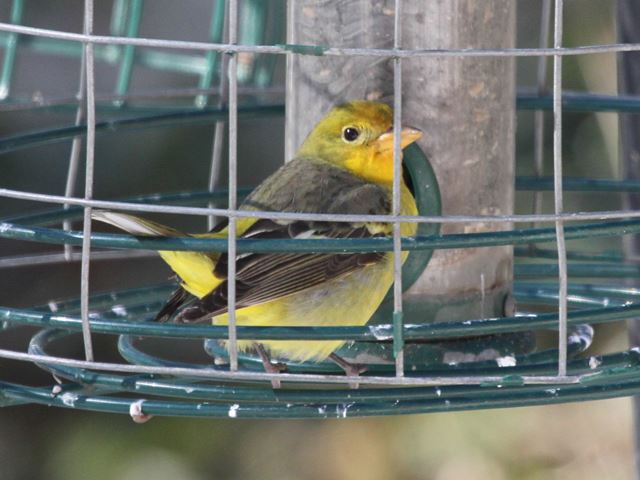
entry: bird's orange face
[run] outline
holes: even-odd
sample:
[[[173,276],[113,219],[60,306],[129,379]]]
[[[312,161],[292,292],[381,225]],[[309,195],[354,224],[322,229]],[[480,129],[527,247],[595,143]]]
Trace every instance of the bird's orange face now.
[[[343,167],[364,179],[378,183],[391,183],[393,179],[393,147],[394,143],[393,126],[393,114],[390,107],[381,103],[365,101],[353,101],[333,108],[316,126],[306,139],[297,155],[319,158]],[[406,127],[401,129],[400,146],[404,148],[422,137],[422,132],[414,128]]]

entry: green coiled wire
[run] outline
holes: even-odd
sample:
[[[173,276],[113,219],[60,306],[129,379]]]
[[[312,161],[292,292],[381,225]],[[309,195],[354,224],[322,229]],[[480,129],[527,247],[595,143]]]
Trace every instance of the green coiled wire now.
[[[640,390],[638,378],[640,354],[634,350],[595,357],[580,356],[590,343],[589,335],[574,335],[569,343],[569,375],[579,377],[578,383],[525,384],[523,375],[555,376],[557,353],[554,349],[514,356],[514,366],[502,367],[494,359],[463,364],[422,364],[406,377],[494,375],[501,380],[473,385],[444,385],[433,387],[379,387],[354,390],[318,385],[292,384],[276,392],[267,381],[228,382],[150,374],[121,374],[42,363],[38,364],[65,382],[57,388],[0,383],[0,404],[8,406],[31,402],[70,408],[129,413],[133,401],[142,396],[144,414],[159,415],[216,416],[240,418],[315,418],[381,415],[547,404],[637,394]],[[149,321],[172,287],[168,284],[92,296],[92,331],[117,336],[120,354],[133,365],[228,369],[210,362],[192,363],[162,357],[146,352],[146,337],[175,342],[204,342],[203,352],[216,356],[217,339],[226,339],[227,327],[156,324]],[[516,264],[514,294],[520,302],[548,312],[521,316],[405,326],[403,334],[406,342],[438,342],[453,349],[461,338],[557,328],[557,314],[547,311],[557,303],[557,285],[542,280],[557,277],[557,266],[552,263]],[[553,259],[555,252],[536,245],[556,240],[554,228],[527,228],[510,231],[438,236],[436,223],[427,225],[415,239],[405,239],[402,246],[424,261],[434,248],[459,248],[498,245],[527,245],[516,250],[522,258]],[[639,292],[627,286],[571,282],[569,293],[569,325],[578,333],[583,325],[616,322],[640,315]],[[29,344],[29,353],[44,356],[55,342],[72,340],[81,329],[78,301],[57,302],[55,314],[46,307],[27,309],[0,307],[0,318],[6,326],[27,325],[39,328]],[[97,131],[173,126],[184,122],[211,122],[227,118],[226,108],[196,103],[197,108],[150,106],[104,102],[97,108],[118,113],[118,117],[95,125]],[[256,339],[346,339],[356,342],[383,342],[392,339],[392,325],[378,325],[374,327],[238,327],[238,337]],[[8,218],[0,223],[0,237],[56,244],[81,244],[81,234],[45,226],[79,214],[80,206]],[[624,262],[619,252],[595,253],[570,252],[569,274],[571,278],[622,280],[637,278],[640,268]],[[257,242],[239,239],[238,251],[391,251],[390,239]],[[142,239],[123,235],[93,233],[92,246],[104,248],[225,251],[228,242],[211,239]],[[145,52],[136,58],[141,64],[180,68],[201,75],[200,88],[209,86],[219,56],[211,52],[205,59],[155,52]],[[568,111],[640,111],[640,99],[565,93],[563,108]],[[620,236],[640,232],[640,219],[591,222],[564,227],[567,239]],[[0,139],[0,153],[66,140],[85,133],[84,124]],[[640,182],[564,178],[564,188],[569,191],[639,192]],[[136,202],[198,203],[224,198],[227,193],[189,192],[132,199]],[[115,56],[112,47],[96,47],[97,58],[122,61],[116,94],[128,92],[131,53],[122,47]],[[283,115],[282,103],[266,105],[250,100],[239,107],[240,118]],[[516,104],[522,110],[551,108],[551,98],[521,93]],[[552,178],[518,178],[519,191],[552,190]],[[40,39],[26,39],[33,47],[58,49],[58,53],[79,55],[80,45],[49,43]],[[323,364],[291,364],[291,372],[337,374],[335,365]],[[245,73],[269,85],[273,65],[261,60]],[[243,370],[260,372],[260,365],[251,357],[240,357]],[[393,376],[392,366],[372,366],[371,375]],[[135,19],[111,27],[135,35]],[[222,25],[211,23],[212,40],[220,37]],[[13,37],[2,33],[0,40],[10,49]],[[78,104],[68,103],[44,108],[75,109]],[[260,2],[247,2],[254,7],[260,9]],[[135,15],[136,1],[129,4]],[[3,71],[3,82],[11,76]]]

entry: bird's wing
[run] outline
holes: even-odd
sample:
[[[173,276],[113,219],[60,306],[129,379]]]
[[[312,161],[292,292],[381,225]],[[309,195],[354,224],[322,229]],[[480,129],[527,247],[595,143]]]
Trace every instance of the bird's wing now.
[[[279,171],[264,182],[248,197],[241,208],[288,212],[346,214],[388,214],[391,208],[389,191],[377,185],[363,181],[345,170],[323,162],[317,162],[311,159],[296,159],[282,167]],[[236,307],[242,308],[275,300],[318,286],[328,281],[363,269],[384,259],[384,253],[370,252],[366,253],[334,253],[320,254],[298,253],[247,253],[238,255],[236,259]],[[388,233],[390,226],[373,224],[341,222],[269,220],[262,218],[239,230],[241,238],[262,239],[325,238],[360,238],[380,236]],[[179,316],[180,320],[190,322],[206,320],[227,310],[227,279],[228,256],[222,253],[217,260],[213,274],[216,278],[225,279],[218,286]]]
[[[321,285],[328,281],[363,269],[384,260],[384,252],[369,252],[368,253],[324,254],[292,253],[276,254],[249,254],[238,257],[236,263],[236,308],[242,308],[275,300]],[[306,222],[306,228],[299,222],[284,224],[260,219],[242,238],[298,238],[302,237],[319,238],[356,238],[371,237],[381,235],[370,233],[366,226],[353,226],[347,233],[345,224],[333,229],[327,225],[311,225]],[[179,315],[179,320],[185,322],[194,322],[208,320],[212,317],[227,311],[227,281],[225,280],[214,290]],[[227,278],[228,257],[224,253],[216,264],[214,275],[219,278]]]
[[[109,224],[136,236],[183,236],[183,233],[170,227],[145,219],[131,215],[122,213],[103,210],[93,210],[91,214],[93,220]]]

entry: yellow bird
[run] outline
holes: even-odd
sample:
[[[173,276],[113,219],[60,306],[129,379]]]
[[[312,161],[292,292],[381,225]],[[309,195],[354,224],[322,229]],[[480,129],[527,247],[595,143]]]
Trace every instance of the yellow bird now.
[[[257,187],[241,205],[239,209],[307,213],[350,214],[391,214],[392,203],[393,161],[393,115],[390,106],[370,101],[353,101],[335,107],[314,127],[293,159],[280,168]],[[236,316],[238,325],[267,326],[324,326],[365,325],[379,306],[393,282],[393,253],[266,253],[238,254],[236,261]],[[211,252],[159,251],[160,255],[180,278],[180,286],[157,316],[160,321],[169,320],[186,301],[188,306],[177,312],[176,322],[212,321],[216,325],[227,325],[227,254]],[[358,238],[391,235],[392,224],[383,223],[311,222],[240,218],[237,222],[237,235],[241,238]],[[297,361],[320,361],[330,357],[350,375],[358,375],[364,370],[334,354],[344,341],[296,341],[266,340],[260,344],[250,341],[238,341],[239,350],[256,347],[267,372],[282,371],[284,366],[271,363],[268,352],[277,358]],[[97,220],[112,224],[134,235],[154,236],[185,235],[165,226],[129,215],[97,210],[93,216]],[[417,209],[413,196],[403,179],[401,185],[401,215],[417,215]],[[405,147],[423,136],[419,130],[404,127],[401,131],[401,147]],[[225,223],[208,233],[191,236],[210,238],[227,238],[227,228]],[[416,223],[401,223],[401,235],[410,237],[416,233]]]

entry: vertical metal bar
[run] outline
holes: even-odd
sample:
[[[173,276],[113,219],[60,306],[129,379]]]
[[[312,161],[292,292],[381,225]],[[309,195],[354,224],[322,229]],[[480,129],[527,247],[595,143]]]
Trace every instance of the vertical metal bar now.
[[[81,135],[78,135],[73,138],[69,159],[65,189],[65,196],[70,197],[74,195],[79,165],[79,160],[83,139]],[[86,75],[86,51],[83,47],[81,58],[79,88],[77,95],[78,107],[76,111],[75,122],[76,126],[80,125],[84,119],[86,107],[85,101]],[[74,250],[73,246],[69,244],[64,244],[64,256],[66,261],[70,261]],[[63,222],[63,229],[67,231],[72,229],[72,222],[66,218]],[[70,208],[70,204],[64,204],[65,211]]]
[[[135,55],[135,47],[132,45],[126,45],[122,47],[122,55],[120,64],[120,68],[116,85],[115,93],[118,95],[124,95],[128,90],[130,85]],[[130,0],[129,3],[127,25],[125,35],[128,37],[136,37],[138,33],[142,14],[143,0]],[[125,103],[121,100],[117,100],[114,103],[117,107]]]
[[[69,198],[74,195],[76,185],[83,139],[83,135],[78,135],[73,138],[69,159],[64,195]],[[86,112],[85,94],[86,84],[86,49],[83,48],[81,55],[79,86],[76,97],[78,102],[74,124],[77,126],[83,122]],[[112,20],[112,32],[117,26],[113,25],[114,19],[119,17],[124,14],[119,12],[124,8],[123,0],[119,0],[114,3],[114,10]],[[74,251],[74,246],[69,244],[64,244],[64,257],[66,261],[71,261]],[[72,222],[66,218],[63,222],[63,230],[68,231],[72,229]],[[70,204],[64,204],[63,208],[68,211]],[[119,34],[117,29],[114,34]]]
[[[394,291],[393,335],[396,376],[400,377],[404,376],[404,351],[403,330],[402,277],[401,222],[395,221],[393,225]],[[393,94],[394,104],[394,119],[393,130],[394,134],[393,155],[394,164],[392,209],[394,215],[401,215],[401,183],[402,169],[401,165],[402,157],[400,141],[402,110],[402,66],[400,58],[394,58],[393,64],[394,70],[394,90]],[[394,32],[394,49],[399,49],[401,45],[402,31],[402,0],[396,0],[395,5]]]
[[[228,73],[229,77],[229,177],[228,183],[229,193],[228,208],[234,211],[237,207],[237,58],[236,54],[230,54]],[[236,270],[236,217],[230,217],[228,228],[228,276],[227,285],[229,332],[229,338],[228,347],[230,363],[230,371],[238,370],[236,320],[236,284],[235,280]],[[238,17],[237,0],[229,0],[229,43],[234,45],[237,41],[237,23]]]
[[[225,121],[218,121],[215,123],[208,188],[208,191],[213,192],[219,183],[223,145],[225,137]],[[219,99],[218,106],[222,107],[225,98],[227,94],[227,75],[224,74],[229,67],[228,56],[224,55],[222,59],[222,63],[220,79],[219,90]],[[223,19],[222,32],[222,39],[226,39],[229,34],[229,23],[226,19],[225,2],[218,2],[214,15],[222,15]],[[207,217],[207,224],[209,231],[213,228],[216,222],[216,218],[213,214]],[[212,29],[212,41],[214,34],[218,34],[221,32],[214,32]],[[208,203],[210,208],[214,207],[213,203]]]
[[[562,166],[562,55],[554,55],[553,68],[553,103],[554,125],[554,202],[556,215],[563,213]],[[555,225],[557,241],[559,276],[559,306],[558,375],[562,376],[566,375],[567,363],[567,260],[563,221],[556,220]],[[554,49],[562,48],[563,20],[563,0],[555,0],[554,41]]]
[[[544,170],[544,123],[545,111],[540,109],[535,111],[534,116],[534,167],[535,175],[539,177],[543,176]],[[539,43],[539,48],[546,48],[548,44],[551,9],[551,0],[543,0],[541,11],[541,19]],[[548,60],[546,56],[539,56],[537,64],[537,91],[538,95],[543,95],[547,90],[547,70]],[[542,204],[543,196],[541,191],[534,191],[533,212],[537,214],[542,212]]]
[[[285,161],[292,159],[295,153],[296,143],[298,136],[296,119],[294,117],[298,110],[294,104],[297,101],[295,75],[296,64],[297,62],[295,54],[289,52],[286,56],[286,76],[285,129]],[[286,43],[291,44],[296,44],[295,27],[295,9],[294,0],[287,0],[286,25]]]
[[[14,68],[18,42],[18,33],[8,33],[8,38],[5,50],[4,60],[0,74],[0,100],[3,100],[7,98],[9,94],[12,75]],[[14,0],[10,14],[10,23],[17,24],[21,22],[23,10],[23,0]]]
[[[222,153],[225,135],[225,121],[216,121],[214,128],[214,132],[212,149],[210,169],[208,185],[208,191],[213,192],[218,185],[220,176]],[[212,214],[207,217],[207,226],[208,230],[213,229],[218,218]],[[213,208],[215,203],[209,202],[208,204],[209,208]]]
[[[82,135],[76,135],[71,143],[71,151],[69,154],[69,165],[67,168],[67,178],[64,189],[64,197],[72,197],[75,193],[76,185],[76,181],[78,177],[78,169],[80,165],[80,153],[82,149]],[[85,99],[85,91],[87,79],[86,50],[83,46],[80,58],[80,76],[77,95],[78,106],[74,123],[77,126],[83,122],[86,108]],[[74,249],[72,245],[64,244],[64,258],[68,263],[72,258]],[[71,230],[72,224],[70,220],[66,219],[62,222],[62,228],[67,231]],[[71,207],[69,204],[64,204],[63,208],[67,210]]]
[[[87,144],[86,149],[85,199],[91,199],[93,195],[93,188],[95,141],[95,82],[94,59],[94,44],[87,42],[84,46],[86,65]],[[89,275],[91,223],[91,207],[84,207],[81,267],[81,313],[83,338],[86,361],[93,361],[93,350],[89,319]],[[93,35],[93,23],[94,7],[93,0],[85,0],[84,7],[84,35]]]

